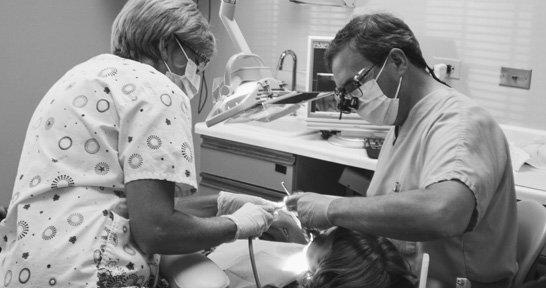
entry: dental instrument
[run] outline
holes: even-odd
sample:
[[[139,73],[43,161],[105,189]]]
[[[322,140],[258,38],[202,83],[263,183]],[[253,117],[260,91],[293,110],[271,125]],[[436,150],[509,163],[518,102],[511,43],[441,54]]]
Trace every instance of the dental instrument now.
[[[285,192],[288,196],[291,196],[290,192],[288,190],[285,185],[284,181],[281,181],[281,184]]]

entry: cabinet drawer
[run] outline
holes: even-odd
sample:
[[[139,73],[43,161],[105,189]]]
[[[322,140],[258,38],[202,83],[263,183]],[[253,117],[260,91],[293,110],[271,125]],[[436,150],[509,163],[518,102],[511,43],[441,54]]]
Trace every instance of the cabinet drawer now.
[[[201,180],[199,188],[199,192],[203,192],[206,194],[216,194],[220,191],[224,191],[248,194],[258,196],[269,200],[276,201],[281,201],[286,195],[285,193],[249,184],[236,181],[205,173],[201,173]]]
[[[295,156],[292,154],[216,138],[204,136],[202,136],[203,140],[201,147],[201,170],[205,173],[249,184],[256,186],[278,191],[284,193],[280,181],[284,181],[288,189],[292,189],[293,185]]]

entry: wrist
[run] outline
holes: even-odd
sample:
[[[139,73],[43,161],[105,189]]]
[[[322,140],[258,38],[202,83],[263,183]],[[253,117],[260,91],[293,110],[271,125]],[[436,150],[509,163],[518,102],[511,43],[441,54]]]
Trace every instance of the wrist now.
[[[339,223],[338,219],[340,214],[339,211],[341,211],[340,207],[343,206],[339,203],[343,201],[343,198],[339,198],[333,199],[329,204],[327,210],[326,217],[332,226],[339,226],[338,223]]]
[[[218,217],[223,220],[225,224],[228,228],[227,240],[228,242],[232,242],[238,239],[239,237],[239,230],[238,225],[236,221],[232,215],[222,215]]]

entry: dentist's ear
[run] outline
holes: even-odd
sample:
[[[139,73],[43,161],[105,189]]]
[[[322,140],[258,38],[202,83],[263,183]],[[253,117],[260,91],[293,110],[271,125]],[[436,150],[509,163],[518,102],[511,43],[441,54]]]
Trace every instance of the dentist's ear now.
[[[399,76],[403,76],[406,72],[408,68],[409,64],[409,60],[405,54],[401,49],[397,48],[393,48],[390,53],[389,56],[390,57],[392,62],[395,66]]]

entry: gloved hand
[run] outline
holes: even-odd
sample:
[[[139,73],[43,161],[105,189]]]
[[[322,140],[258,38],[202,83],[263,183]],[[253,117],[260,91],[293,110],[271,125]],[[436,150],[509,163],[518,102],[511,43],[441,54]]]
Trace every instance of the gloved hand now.
[[[219,217],[225,217],[230,219],[236,224],[237,228],[235,239],[242,239],[260,236],[264,232],[268,230],[274,219],[273,210],[266,207],[262,207],[250,203],[246,203],[239,209],[230,215],[222,215]]]
[[[224,215],[232,214],[239,209],[246,203],[250,203],[261,206],[268,207],[278,207],[277,203],[255,196],[245,194],[233,193],[222,191],[219,194],[217,201],[217,207],[218,209],[217,216]]]
[[[328,209],[332,201],[342,197],[336,196],[319,194],[315,193],[307,192],[305,193],[296,193],[286,199],[287,209],[291,211],[297,211],[298,217],[305,228],[324,230],[334,226],[328,218]]]

